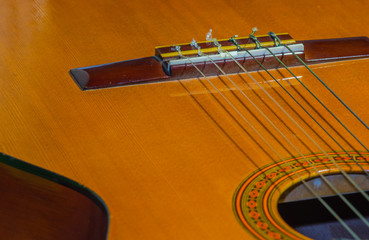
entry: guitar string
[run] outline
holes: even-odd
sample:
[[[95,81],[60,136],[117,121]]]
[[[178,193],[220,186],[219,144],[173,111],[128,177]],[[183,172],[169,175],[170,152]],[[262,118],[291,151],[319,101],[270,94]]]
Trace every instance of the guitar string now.
[[[274,54],[269,48],[265,47],[266,50],[273,55],[273,57],[277,59],[283,66],[285,68],[292,74],[295,79],[298,77],[290,71],[290,69]],[[359,166],[365,175],[369,176],[369,174],[353,157],[352,159],[355,163],[355,164]],[[350,156],[350,155],[335,139],[327,132],[328,135],[336,142],[339,147]],[[341,123],[341,125],[344,124],[340,121],[337,121]],[[367,151],[367,149],[364,144],[364,147]],[[367,197],[366,197],[368,201],[369,201],[369,198]],[[358,142],[361,144],[363,144],[360,141]],[[355,138],[357,137],[354,134]],[[290,93],[289,95],[291,96]]]
[[[265,89],[259,84],[257,82],[247,71],[244,67],[235,60],[233,56],[228,52],[228,53],[232,58],[239,66],[259,87],[259,88],[263,90],[267,95],[294,123],[325,155],[340,171],[355,188],[369,201],[369,197],[367,195],[352,179],[352,178],[347,175],[332,157],[331,157],[322,149],[320,145],[316,143],[314,139],[312,139],[310,135],[305,132],[302,128],[277,102],[269,93],[267,93]],[[255,104],[251,102],[251,101],[246,95],[227,75],[208,55],[207,56],[211,61],[229,80],[241,93],[247,100],[253,104],[253,105],[265,118],[288,142],[299,154],[303,156],[303,155],[286,137],[272,122],[261,110],[257,108]],[[322,174],[322,179],[339,195],[342,200],[348,204],[347,199],[344,199],[342,195],[339,192],[339,191],[326,181],[325,176],[324,178]],[[364,218],[359,212],[352,208],[353,211],[359,213],[358,216],[366,223],[369,228],[369,223],[363,220]],[[219,51],[222,47],[218,45]]]
[[[306,86],[306,85],[297,78],[296,77],[283,62],[281,62],[288,71],[292,74],[293,74],[294,79],[295,77],[299,82],[314,98],[328,111],[330,115],[336,119],[342,127],[344,127],[347,132],[369,153],[369,149],[351,132],[343,122],[339,120],[337,116],[324,105],[316,96],[316,95],[311,92]],[[320,79],[317,75],[300,57],[291,49],[286,45],[285,44],[281,44],[281,46],[283,46],[291,52],[304,66],[306,68],[313,74],[315,78],[319,80],[339,101],[352,113],[355,117],[369,129],[365,123],[336,95],[325,83],[325,82]]]
[[[338,97],[338,96],[323,80],[307,65],[300,57],[295,54],[295,52],[290,49],[287,45],[283,44],[280,45],[282,45],[288,49],[304,66],[306,68],[313,74],[316,79],[318,79],[320,83],[324,85],[324,86],[335,98],[339,100],[339,101],[345,108],[349,110],[351,114],[352,114],[368,129],[369,129],[368,125],[347,105],[342,99]],[[275,34],[274,35],[278,38]]]
[[[366,199],[368,202],[369,200],[369,196],[353,181],[351,177],[349,177],[345,171],[341,171],[342,173],[351,184],[357,188],[360,192]],[[296,75],[292,73],[292,71],[276,56],[269,48],[265,47],[262,48],[266,49],[276,60],[277,58],[278,62],[282,64],[284,68],[285,68],[292,74],[295,79],[298,79]],[[355,163],[357,165],[362,169],[363,173],[369,176],[369,173],[363,169],[361,165],[353,158],[352,159]],[[316,99],[316,96],[312,94],[310,90],[307,90],[313,95]],[[321,104],[325,106],[323,103]],[[335,163],[336,167],[339,167],[336,165]],[[320,100],[317,101],[321,102]],[[347,153],[344,149],[343,150]],[[301,82],[300,79],[299,82]],[[341,122],[340,120],[339,122]],[[360,141],[359,143],[361,143]]]
[[[243,120],[248,124],[251,128],[280,159],[283,159],[281,155],[278,152],[263,136],[243,115],[230,101],[230,100],[225,97],[221,92],[206,76],[193,62],[192,60],[187,57],[182,55],[180,51],[179,46],[176,46],[178,53],[179,51],[179,56],[188,60],[192,65],[202,76],[220,95]],[[294,170],[292,166],[291,166],[287,163],[286,162],[286,160],[282,160],[286,165],[291,167],[291,169],[294,173],[307,188],[322,204],[350,234],[356,239],[360,239],[355,233],[341,218],[326,202],[325,200],[321,198],[321,196],[312,189],[301,176],[301,175]],[[307,162],[311,163],[308,159]],[[320,173],[317,170],[318,174]],[[273,161],[277,162],[276,160]]]
[[[258,84],[256,80],[252,78],[253,77],[249,75],[253,80],[268,96],[275,103],[301,130],[317,147],[321,149],[322,152],[326,155],[351,183],[354,187],[358,189],[363,195],[364,197],[368,197],[366,195],[358,185],[348,176],[328,154],[305,132],[301,127],[272,97]],[[358,215],[367,226],[369,226],[367,222],[363,216],[346,200],[337,189],[327,181],[326,180],[324,176],[319,174],[324,181],[330,186],[351,209],[353,211]],[[302,154],[281,132],[266,116],[264,113],[263,113],[258,109],[262,114],[283,137],[287,140],[289,144],[295,148],[295,150],[299,152],[299,154],[303,156]],[[250,100],[228,76],[209,56],[208,57],[223,74],[231,81],[233,85],[235,85],[240,92],[251,102]],[[199,54],[200,56],[200,49],[197,45],[194,45],[198,48]],[[235,41],[235,43],[239,48],[239,46]],[[247,72],[244,68],[243,70],[247,73]],[[257,108],[255,104],[252,105]],[[239,64],[236,60],[235,63]],[[261,46],[261,44],[258,45]],[[235,60],[233,57],[232,58]]]
[[[239,62],[235,60],[233,56],[228,52],[224,50],[223,51],[229,54],[231,58],[235,61],[244,72],[248,74],[251,79],[264,91],[273,102],[275,102],[278,107],[299,127],[304,133],[331,161],[340,171],[344,176],[361,194],[368,201],[369,201],[369,197],[356,183],[352,178],[348,176],[346,172],[342,170],[342,169],[331,157],[327,156],[329,155],[308,135],[288,113],[282,109],[280,105],[274,100],[272,98],[265,90],[246,70]],[[237,42],[234,42],[235,40],[231,38],[235,44],[236,45],[242,50],[246,51],[249,55],[253,57],[253,59],[278,83],[281,87],[281,85],[259,61],[246,49],[240,47]],[[352,158],[356,165],[357,165],[362,169],[364,173],[368,175],[368,174],[357,161],[353,158]],[[299,105],[300,106],[307,112],[296,100],[292,97]],[[337,142],[333,137],[332,139],[337,143]],[[268,50],[276,57],[269,49],[266,50]],[[314,118],[312,119],[316,122],[317,122]],[[319,123],[317,124],[322,127]],[[287,89],[285,91],[288,93]],[[312,117],[310,114],[308,116]],[[295,78],[298,78],[295,76],[294,74]],[[285,89],[284,87],[281,88]],[[330,134],[327,135],[331,136]],[[343,150],[347,153],[344,149]],[[258,45],[261,46],[261,44]]]
[[[270,72],[267,68],[264,67],[247,49],[248,54],[252,57],[254,61],[256,61],[261,68],[281,87],[294,101],[295,103],[299,105],[299,106],[323,131],[340,147],[347,155],[351,156],[341,144],[324,128],[301,104],[300,102],[296,100],[296,99]],[[361,170],[368,176],[369,176],[369,174],[353,157],[352,159],[356,165],[358,165]],[[333,130],[337,132],[333,127],[332,128]],[[230,56],[233,58],[233,57],[231,54]],[[216,42],[215,45],[217,45]],[[235,61],[235,59],[232,60]],[[345,141],[346,143],[348,142],[346,141]]]
[[[308,135],[290,115],[285,112],[283,108],[278,104],[276,102],[259,84],[258,85],[279,108],[292,120],[317,147],[322,151],[341,172],[358,191],[369,201],[369,197],[366,194],[339,166],[331,157],[329,157],[327,153]],[[257,108],[255,104],[250,101],[250,100],[244,93],[227,75],[208,55],[207,56],[211,61],[232,83],[244,96],[250,102]],[[288,142],[291,146],[292,146],[298,151],[300,155],[302,154],[280,131],[265,114],[258,109],[258,110],[272,125]],[[324,181],[339,195],[344,202],[348,203],[340,194],[334,187],[327,182],[323,176],[321,176]],[[353,211],[357,213],[360,218],[366,223],[364,219],[366,219],[354,208],[349,207],[353,210]],[[194,46],[198,48],[199,54],[200,55],[201,54],[200,49],[197,44],[196,41]],[[255,42],[257,46],[261,47],[261,43],[256,40]],[[256,84],[258,82],[250,75],[249,74],[250,79],[251,77]],[[238,48],[240,47],[234,39],[233,40],[233,41]],[[217,49],[221,50],[221,46],[219,44]],[[247,73],[246,69],[245,69],[241,66],[239,67],[242,67],[245,73]],[[252,38],[253,37],[251,33],[250,38]],[[236,60],[235,62],[240,65]],[[233,60],[235,60],[233,57],[232,55]]]
[[[211,56],[205,55],[206,56],[207,56],[212,63],[217,67],[219,71],[221,71],[226,77],[241,93],[258,111],[281,135],[299,154],[302,157],[306,160],[307,160],[306,156],[300,151],[298,149],[280,130],[265,114],[265,113],[258,108],[255,103],[253,103],[251,99],[247,97],[247,96],[229,77],[214,61],[214,60],[209,57]],[[365,218],[338,190],[332,184],[324,175],[320,173],[318,169],[310,162],[310,166],[315,170],[327,185],[338,195],[355,214],[369,227],[369,222],[367,222]],[[342,173],[345,173],[337,164],[327,153],[326,155],[335,165]],[[354,183],[354,187],[357,188],[358,191],[363,192],[361,188]],[[350,177],[347,178],[351,179]]]
[[[367,201],[369,201],[369,197],[352,179],[352,178],[347,175],[346,172],[341,169],[332,158],[329,158],[326,152],[309,137],[311,136],[306,135],[307,133],[303,130],[304,134],[312,141],[313,141],[316,146],[320,148],[320,149],[334,164],[341,172],[345,177],[364,197]],[[232,39],[231,37],[231,40],[238,48],[243,50],[247,52],[268,74],[281,86],[281,85],[272,75],[247,49],[241,48],[239,44],[236,42],[234,38]],[[233,56],[232,55],[228,53],[244,72],[247,73],[246,69],[235,60]],[[353,158],[354,163],[357,165],[362,169],[364,173],[368,174],[357,161]],[[282,87],[292,98],[296,102],[303,108],[306,113],[307,111],[296,101],[286,89],[282,86]],[[262,86],[258,84],[258,85],[268,96],[270,98],[273,100],[271,97],[265,90]],[[267,49],[270,53],[280,61],[269,49]],[[284,111],[284,112],[292,121],[292,118]],[[256,84],[257,82],[252,77],[248,74],[254,81]],[[257,46],[261,46],[260,42]],[[337,142],[333,137],[332,139],[336,142]],[[312,119],[316,122],[317,122],[314,118]],[[303,129],[297,125],[301,130]],[[319,123],[317,124],[322,127]],[[294,74],[295,78],[298,78],[295,76]],[[310,114],[308,115],[312,117]],[[293,122],[297,124],[295,121]],[[280,105],[279,108],[281,108]],[[345,150],[344,151],[347,153]]]
[[[342,126],[348,131],[351,136],[353,136],[364,149],[369,152],[368,148],[343,124],[344,123],[337,118],[330,109],[324,105],[316,96],[311,90],[307,88],[305,84],[300,80],[297,77],[275,54],[267,47],[262,47],[271,53],[275,59],[277,59],[280,64],[287,70],[288,70],[293,77],[298,80],[298,81],[315,99],[333,116],[341,126]],[[272,31],[268,34],[270,35],[272,39],[276,39],[279,43],[280,42],[279,38]],[[286,45],[282,45],[280,46],[288,47],[289,51],[292,53],[302,61],[301,58],[298,57],[295,52]],[[338,98],[339,98],[340,102],[347,106],[334,92],[330,90],[327,85],[327,89]],[[261,67],[276,81],[276,80],[265,67],[260,64]],[[369,173],[363,169],[360,165],[360,164],[356,162],[357,161],[353,159],[357,165],[359,165],[360,167],[367,176],[369,176]],[[290,96],[297,104],[297,102],[289,92],[282,86],[277,82]],[[310,70],[314,75],[314,76],[319,77],[304,63]],[[344,151],[347,153],[340,145],[338,142],[336,142],[342,149]],[[354,112],[354,116],[356,117],[357,116]],[[350,112],[352,112],[351,108],[350,110],[349,108]],[[333,136],[331,138],[334,140]],[[279,46],[281,45],[277,45],[275,46]],[[256,60],[256,61],[260,63],[260,62]],[[323,84],[325,85],[324,81]],[[304,111],[306,112],[305,108]],[[362,121],[361,119],[358,120]],[[301,108],[303,108],[302,105]]]
[[[289,50],[313,75],[317,79],[323,84],[326,89],[328,89],[331,94],[337,99],[338,99],[341,104],[353,115],[368,129],[368,127],[358,115],[343,102],[344,101],[337,96],[328,86],[299,56],[289,47],[286,44],[277,44],[277,42],[282,43],[278,37],[275,33],[271,32],[269,34],[274,41],[276,46],[283,46]],[[315,94],[310,91],[286,65],[267,47],[261,47],[267,50],[284,68],[288,70],[288,71],[313,97],[330,113],[345,129],[350,135],[354,137],[357,142],[368,151],[368,149],[336,116],[317,98]],[[341,147],[344,152],[350,156],[350,154],[330,135],[305,109],[280,83],[276,80],[264,66],[250,53],[253,58],[283,89],[311,118],[332,138],[337,145]],[[359,166],[363,173],[364,173],[369,177],[369,173],[352,157],[351,158],[355,163],[355,164]],[[361,194],[368,200],[368,195],[364,191],[360,190]],[[350,182],[351,184],[356,185],[356,183],[350,178],[346,177]],[[343,171],[344,175],[347,173]],[[231,56],[234,60],[233,56]]]

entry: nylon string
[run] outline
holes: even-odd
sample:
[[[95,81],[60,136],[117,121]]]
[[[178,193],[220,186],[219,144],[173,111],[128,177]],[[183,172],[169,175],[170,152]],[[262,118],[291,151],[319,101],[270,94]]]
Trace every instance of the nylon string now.
[[[278,152],[263,136],[247,119],[230,101],[230,100],[225,97],[221,92],[198,67],[194,64],[192,60],[187,57],[180,54],[180,57],[187,59],[191,64],[202,76],[220,95],[236,112],[251,128],[262,140],[279,158],[279,159],[283,159],[281,155]],[[321,198],[318,193],[316,193],[296,171],[292,168],[291,168],[294,173],[307,188],[322,204],[332,215],[351,235],[354,239],[358,240],[360,239],[355,233],[340,217],[329,205],[325,200]],[[287,165],[291,167],[288,163]],[[285,162],[285,160],[281,161]],[[310,164],[310,161],[306,161],[309,162]]]
[[[314,144],[322,150],[325,154],[345,176],[363,195],[368,200],[369,200],[368,196],[361,189],[337,164],[333,159],[329,157],[327,153],[313,140],[283,108],[265,91],[262,86],[258,84],[256,80],[246,71],[243,66],[239,64],[229,52],[224,50],[222,51],[228,53],[233,60],[240,66],[242,70],[250,76],[253,80],[268,96],[281,109],[304,133]],[[291,146],[295,148],[304,159],[306,159],[305,157],[292,143],[273,123],[247,96],[228,76],[214,61],[210,56],[207,56],[210,60],[232,83],[242,94],[272,125],[287,141]],[[256,132],[278,156],[282,159],[276,151],[266,140],[247,120],[230,102],[201,71],[189,58],[185,57],[181,55],[180,56],[188,59],[191,63],[200,73],[217,91],[221,95],[248,124]],[[369,226],[366,220],[355,207],[353,207],[347,199],[312,165],[315,170],[321,177],[336,193],[367,226]],[[325,132],[331,137],[332,137],[328,132],[324,129]],[[314,118],[312,119],[321,126]],[[313,193],[316,197],[317,194],[314,191]],[[270,52],[276,57],[269,49],[267,50]],[[266,70],[264,66],[263,66],[258,62],[262,67]],[[222,49],[218,44],[219,50]],[[336,140],[334,139],[336,143],[340,146]],[[257,61],[249,52],[248,53]],[[200,49],[198,50],[200,55]],[[276,79],[272,76],[275,81]],[[301,106],[302,108],[301,104],[297,103]],[[307,111],[304,109],[305,113]],[[322,204],[325,206],[327,204]],[[177,51],[178,50],[180,52],[178,47]]]
[[[334,159],[328,155],[326,151],[324,151],[322,147],[318,144],[316,142],[283,108],[251,75],[239,62],[235,60],[233,56],[227,51],[223,50],[223,52],[227,53],[239,66],[258,86],[285,114],[289,118],[293,121],[293,122],[324,154],[328,158],[330,159],[332,163],[336,166],[349,182],[365,197],[368,202],[369,200],[369,196],[353,181],[351,177],[348,176],[346,172],[342,170]],[[365,224],[369,227],[369,223],[365,219],[356,209],[349,206],[352,206],[335,187],[328,182],[324,175],[319,174],[326,183],[330,186],[332,190],[336,192],[345,203],[362,219]],[[285,135],[280,132],[280,131],[273,123],[265,114],[261,112],[261,110],[257,108],[257,109],[272,125],[288,142],[301,156],[304,156],[287,138]],[[217,67],[232,83],[242,94],[249,102],[250,100],[240,88],[228,77],[226,73],[217,66]],[[247,52],[257,61],[257,60],[248,50]],[[212,61],[214,65],[215,63],[209,56],[207,57]],[[256,105],[252,103],[255,108]],[[356,164],[359,164],[356,162],[355,160]]]
[[[303,129],[296,121],[294,121],[292,117],[285,111],[281,107],[266,91],[247,71],[239,62],[235,60],[233,56],[227,51],[223,50],[225,52],[229,54],[231,58],[235,61],[244,72],[248,74],[249,77],[253,79],[253,80],[268,96],[286,115],[292,120],[317,147],[329,158],[351,184],[362,194],[367,201],[369,201],[369,196],[353,181],[351,177],[348,176],[346,172],[342,170],[332,158],[328,156],[328,154],[318,145],[316,143]],[[288,94],[313,120],[337,143],[343,150],[347,153],[344,149],[317,121],[310,113],[308,113],[306,109],[285,89],[255,57],[246,49],[240,48],[241,50],[245,51],[264,69]],[[302,82],[290,71],[286,65],[267,48],[265,48],[286,68],[287,68],[292,75],[302,84]],[[360,167],[367,176],[369,175],[357,161],[353,159],[356,165]],[[239,47],[239,45],[233,39],[234,43]],[[314,95],[315,99],[317,97]],[[343,122],[339,121],[341,124]],[[327,110],[329,109],[325,107]]]

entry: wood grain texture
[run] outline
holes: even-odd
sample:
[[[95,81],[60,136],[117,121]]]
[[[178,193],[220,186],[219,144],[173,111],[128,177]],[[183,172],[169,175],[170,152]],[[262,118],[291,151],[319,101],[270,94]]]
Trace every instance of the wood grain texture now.
[[[359,36],[369,36],[368,1],[270,1],[245,1],[225,0],[203,1],[186,0],[182,1],[169,0],[163,2],[151,0],[125,1],[94,1],[0,0],[0,151],[71,178],[91,188],[103,198],[108,205],[111,216],[109,240],[128,239],[245,239],[253,237],[236,222],[232,207],[232,197],[237,187],[247,175],[277,158],[208,83],[197,79],[84,92],[79,89],[68,74],[69,69],[150,56],[156,46],[203,39],[211,27],[216,38],[248,35],[252,27],[257,26],[261,33],[273,32],[288,32],[296,39],[317,39]],[[365,106],[369,100],[368,59],[334,64],[318,65],[313,68],[327,83],[360,116],[369,123],[369,113]],[[320,152],[247,77],[238,75],[233,77],[251,97],[304,153]],[[297,153],[285,143],[280,141],[277,133],[245,99],[223,78],[215,78],[214,83],[250,120],[286,158]],[[281,104],[328,151],[340,150],[286,95],[265,73],[253,74]],[[333,126],[337,131],[331,131],[347,149],[363,150],[286,72],[281,70],[272,72],[295,96],[309,100],[309,104],[303,102],[307,109],[315,108],[319,114],[313,113],[326,127]],[[293,71],[332,108],[363,142],[369,145],[368,133],[305,69],[298,67]]]

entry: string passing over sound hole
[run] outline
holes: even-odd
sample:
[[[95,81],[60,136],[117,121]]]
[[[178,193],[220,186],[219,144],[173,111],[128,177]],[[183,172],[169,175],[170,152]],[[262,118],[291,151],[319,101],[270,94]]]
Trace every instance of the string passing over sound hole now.
[[[278,206],[278,210],[282,217],[288,224],[299,232],[313,239],[321,240],[342,239],[351,239],[352,237],[342,226],[324,207],[307,188],[305,185],[300,183],[287,190],[280,198]],[[369,238],[369,229],[345,204],[330,188],[330,187],[319,178],[313,178],[305,182],[318,193],[333,209],[361,239]],[[369,220],[369,210],[367,201],[341,174],[327,175],[327,179],[338,188],[349,201],[364,216],[367,221]],[[367,175],[363,174],[348,174],[368,194],[369,192],[369,180]]]
[[[314,154],[309,156],[289,159],[268,165],[251,175],[240,185],[235,194],[234,201],[234,207],[236,215],[242,225],[257,237],[263,239],[307,239],[312,238],[317,239],[352,238],[352,236],[328,210],[321,200],[334,210],[342,220],[358,238],[363,239],[369,234],[367,225],[369,213],[368,202],[358,190],[351,185],[329,159],[331,158],[347,173],[357,182],[366,193],[369,189],[368,176],[362,173],[362,168],[369,171],[369,153],[348,152],[350,153],[328,153],[329,158],[322,154]],[[340,192],[349,202],[365,219],[360,219],[327,184],[322,181],[316,170],[323,172],[328,181],[338,187]]]

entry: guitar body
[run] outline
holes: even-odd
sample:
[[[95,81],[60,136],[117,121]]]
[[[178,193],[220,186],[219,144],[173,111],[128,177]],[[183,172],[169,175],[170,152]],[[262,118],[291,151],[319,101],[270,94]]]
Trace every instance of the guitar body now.
[[[277,161],[298,156],[298,152],[283,140],[276,129],[245,99],[225,77],[211,78],[215,85],[279,152],[282,159],[273,152],[215,89],[205,79],[191,79],[96,90],[81,91],[68,73],[69,69],[144,57],[153,55],[155,46],[203,40],[211,27],[214,37],[227,38],[234,35],[247,36],[256,25],[262,34],[270,32],[287,32],[297,40],[369,36],[367,12],[369,2],[357,1],[263,1],[149,1],[14,1],[0,0],[0,32],[0,152],[68,177],[90,188],[104,200],[110,213],[109,240],[128,239],[251,239],[256,237],[240,223],[236,216],[234,197],[239,186],[248,176]],[[315,153],[343,151],[324,132],[265,72],[251,73],[266,90],[316,141],[321,148],[317,147],[246,75],[231,75],[232,78],[304,154],[310,155]],[[369,114],[366,106],[369,101],[368,59],[315,65],[311,68],[368,124]],[[333,135],[348,152],[365,150],[285,69],[271,71]],[[368,130],[323,87],[305,67],[294,67],[293,71],[347,126],[363,143],[369,146]]]

